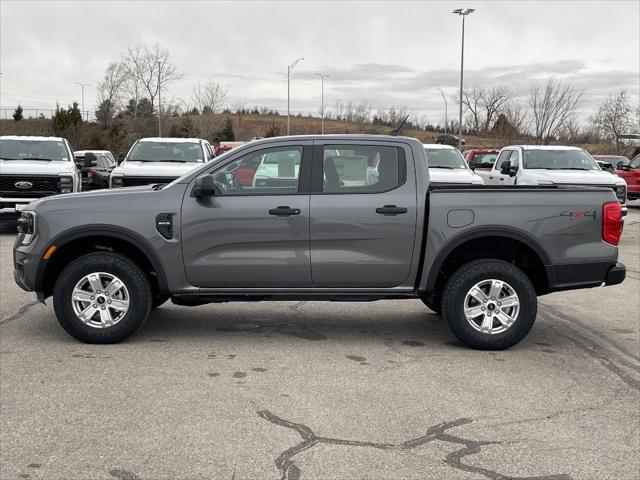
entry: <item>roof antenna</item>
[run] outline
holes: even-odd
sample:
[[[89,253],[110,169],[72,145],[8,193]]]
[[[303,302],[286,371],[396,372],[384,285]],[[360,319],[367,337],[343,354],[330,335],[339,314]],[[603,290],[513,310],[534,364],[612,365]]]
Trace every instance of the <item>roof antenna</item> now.
[[[394,136],[399,136],[400,133],[410,115],[408,114],[407,114],[400,124],[393,130],[389,133],[389,135]]]

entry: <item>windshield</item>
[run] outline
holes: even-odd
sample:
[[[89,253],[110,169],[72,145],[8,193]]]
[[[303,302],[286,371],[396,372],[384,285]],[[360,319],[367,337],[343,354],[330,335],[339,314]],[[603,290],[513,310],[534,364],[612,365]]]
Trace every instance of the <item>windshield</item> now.
[[[0,139],[0,158],[6,160],[36,160],[59,161],[66,161],[70,160],[68,151],[64,142],[59,140],[50,140],[44,141],[38,140],[18,139]]]
[[[203,152],[199,143],[189,142],[138,142],[132,149],[128,156],[127,161],[140,161],[159,162],[163,161],[184,162],[203,162]]]
[[[484,166],[491,167],[495,163],[497,156],[497,152],[495,153],[477,153],[473,155],[473,163],[478,166]]]
[[[524,167],[527,169],[567,170],[600,170],[595,161],[585,152],[581,150],[530,150],[524,152]]]
[[[433,149],[425,148],[425,152],[427,157],[427,163],[429,168],[467,169],[467,167],[462,155],[455,149]]]

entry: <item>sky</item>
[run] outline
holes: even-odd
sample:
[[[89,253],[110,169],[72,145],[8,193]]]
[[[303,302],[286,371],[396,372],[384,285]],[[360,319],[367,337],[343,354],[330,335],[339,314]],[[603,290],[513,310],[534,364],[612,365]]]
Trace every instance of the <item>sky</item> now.
[[[405,106],[418,117],[436,124],[444,120],[444,103],[438,88],[446,94],[450,118],[455,116],[460,74],[461,18],[451,13],[454,8],[476,8],[466,19],[464,70],[465,86],[508,84],[517,96],[525,96],[531,82],[554,76],[571,82],[586,93],[578,117],[586,122],[606,95],[625,88],[637,103],[640,92],[640,1],[634,1],[390,2],[304,1],[296,2],[94,1],[74,2],[52,1],[45,2],[0,0],[0,118],[7,108],[9,117],[19,102],[25,108],[55,108],[56,101],[63,105],[82,100],[80,82],[92,84],[85,89],[85,110],[96,109],[96,88],[108,64],[118,60],[128,47],[157,43],[168,49],[183,77],[163,93],[163,99],[190,101],[195,83],[216,80],[227,89],[229,106],[260,105],[286,112],[287,66],[299,57],[305,57],[291,73],[291,112],[317,115],[320,108],[320,81],[315,73],[329,74],[325,82],[325,104],[329,109],[338,101],[365,102],[378,109]]]

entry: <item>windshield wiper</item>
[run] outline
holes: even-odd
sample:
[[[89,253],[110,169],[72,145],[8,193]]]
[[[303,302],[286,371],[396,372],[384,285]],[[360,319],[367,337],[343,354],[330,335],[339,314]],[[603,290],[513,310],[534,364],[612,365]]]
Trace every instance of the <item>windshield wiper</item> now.
[[[454,170],[455,169],[459,169],[457,168],[459,167],[444,166],[430,166],[427,168],[437,168],[446,169],[450,169]],[[464,167],[460,167],[459,168],[463,168]]]

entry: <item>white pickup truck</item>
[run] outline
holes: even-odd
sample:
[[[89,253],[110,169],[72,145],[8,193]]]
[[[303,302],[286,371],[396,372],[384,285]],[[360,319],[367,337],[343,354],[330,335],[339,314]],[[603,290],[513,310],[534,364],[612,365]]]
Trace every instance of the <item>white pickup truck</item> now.
[[[435,144],[424,144],[425,152],[427,160],[430,181],[432,185],[445,184],[454,184],[483,185],[483,179],[471,169],[458,149],[449,145]]]
[[[627,187],[626,182],[622,178],[601,169],[593,158],[581,148],[568,146],[530,145],[515,145],[502,148],[491,170],[476,172],[483,178],[486,185],[516,185],[525,186],[548,185],[605,186],[613,189],[622,206],[622,215],[626,216]]]
[[[12,222],[16,221],[24,207],[34,200],[56,194],[77,192],[81,190],[81,179],[80,172],[75,164],[71,146],[66,139],[57,137],[19,136],[0,136],[0,222]]]
[[[142,138],[134,143],[122,163],[111,172],[110,181],[110,188],[169,183],[214,158],[214,153],[210,144],[207,140],[195,138],[173,138],[160,137],[156,138]]]

